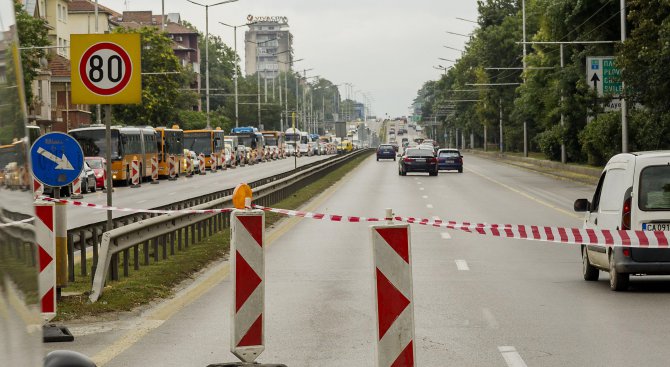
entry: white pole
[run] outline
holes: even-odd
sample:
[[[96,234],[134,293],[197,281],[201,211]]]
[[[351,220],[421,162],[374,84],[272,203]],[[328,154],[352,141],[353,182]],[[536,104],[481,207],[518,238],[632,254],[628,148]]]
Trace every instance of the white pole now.
[[[234,79],[235,97],[235,127],[239,127],[239,110],[238,89],[238,77],[239,59],[237,51],[237,38],[236,34],[237,26],[234,26],[234,45],[236,62],[235,63]]]
[[[210,96],[209,75],[209,45],[208,38],[209,34],[208,29],[208,11],[209,5],[206,5],[206,40],[205,44],[206,58],[206,119],[207,129],[211,129],[210,118]]]
[[[565,164],[567,162],[567,158],[566,149],[565,143],[562,137],[561,142],[561,162]],[[564,98],[563,95],[563,90],[561,90],[561,98],[560,96],[561,104],[561,110],[560,123],[563,128],[564,125],[563,101]],[[564,67],[564,45],[560,43],[560,64],[562,70]]]

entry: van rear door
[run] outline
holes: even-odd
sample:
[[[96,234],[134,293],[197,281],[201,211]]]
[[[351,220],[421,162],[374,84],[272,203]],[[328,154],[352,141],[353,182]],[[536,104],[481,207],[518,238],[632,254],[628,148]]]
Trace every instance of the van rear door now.
[[[632,204],[633,209],[631,217],[631,229],[635,230],[656,231],[670,231],[670,154],[651,157],[640,156],[636,171],[639,182],[636,188]],[[635,261],[642,262],[670,262],[670,250],[664,249],[633,249],[632,256]]]

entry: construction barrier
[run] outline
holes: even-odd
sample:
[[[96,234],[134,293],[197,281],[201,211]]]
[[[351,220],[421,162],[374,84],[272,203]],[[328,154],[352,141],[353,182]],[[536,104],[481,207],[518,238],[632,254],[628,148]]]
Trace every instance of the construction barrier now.
[[[38,198],[39,196],[43,195],[44,189],[44,187],[41,182],[40,182],[36,179],[33,176],[33,190],[34,198]]]
[[[133,158],[131,165],[131,175],[132,183],[131,188],[136,188],[141,187],[140,178],[140,168],[138,160],[134,159]]]
[[[159,184],[158,178],[159,176],[158,165],[158,161],[157,157],[153,156],[152,155],[151,162],[151,177],[152,179],[151,184]]]
[[[55,261],[56,251],[56,240],[54,231],[55,223],[55,207],[54,203],[41,201],[36,201],[34,205],[36,219],[34,222],[35,234],[35,238],[38,249],[39,273],[38,281],[39,283],[39,292],[41,307],[41,313],[44,320],[49,321],[56,316],[56,265]]]
[[[206,175],[206,162],[205,155],[202,153],[201,152],[198,156],[199,164],[199,174],[202,175]]]
[[[217,172],[217,171],[220,166],[221,159],[222,153],[212,153],[211,162],[211,172],[213,173]]]
[[[83,198],[81,186],[81,180],[78,176],[77,179],[76,177],[72,183],[72,185],[73,191],[71,197],[73,199],[79,199]]]
[[[187,156],[186,159],[186,177],[189,178],[193,177],[194,173],[194,164],[191,156]]]
[[[264,253],[265,223],[264,212],[260,210],[235,210],[231,217],[231,243],[232,273],[233,294],[231,352],[239,358],[243,363],[253,363],[264,350],[264,322],[263,318],[265,303],[264,263],[265,263]]]
[[[376,335],[377,367],[409,367],[414,366],[415,347],[414,340],[414,319],[412,281],[411,254],[409,224],[371,225],[373,251],[375,270],[374,278],[377,321]]]
[[[176,159],[174,155],[169,155],[168,158],[169,177],[168,179],[172,181],[176,180],[177,172],[176,173],[177,170]]]

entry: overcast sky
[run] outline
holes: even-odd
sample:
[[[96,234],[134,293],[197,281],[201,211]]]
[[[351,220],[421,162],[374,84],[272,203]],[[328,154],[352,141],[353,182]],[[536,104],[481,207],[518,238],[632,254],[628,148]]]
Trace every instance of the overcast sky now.
[[[225,4],[210,8],[210,34],[220,35],[227,44],[233,46],[233,30],[221,25],[218,20],[229,24],[245,24],[248,13],[257,16],[287,16],[294,39],[295,58],[305,60],[295,64],[294,69],[314,68],[308,75],[320,75],[336,84],[353,83],[356,90],[364,91],[373,97],[372,112],[382,117],[387,113],[392,117],[410,114],[408,108],[423,82],[439,78],[441,71],[432,68],[438,65],[449,66],[437,57],[452,59],[459,57],[460,52],[448,49],[444,45],[463,50],[466,38],[445,33],[449,31],[464,34],[471,32],[477,25],[456,18],[477,20],[476,0],[413,0],[409,1],[391,0],[240,0],[234,3]],[[178,12],[182,18],[194,24],[204,32],[205,28],[205,9],[183,0],[165,0],[165,13]],[[119,12],[126,10],[152,10],[156,15],[161,13],[161,0],[98,0],[102,4]],[[238,51],[244,60],[243,43],[243,28],[238,30]],[[214,4],[220,0],[195,0],[205,4]],[[345,96],[345,89],[342,85],[340,92]]]

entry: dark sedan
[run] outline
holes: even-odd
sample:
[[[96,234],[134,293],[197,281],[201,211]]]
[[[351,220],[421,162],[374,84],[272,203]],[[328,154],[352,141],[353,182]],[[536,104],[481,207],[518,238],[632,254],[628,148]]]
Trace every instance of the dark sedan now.
[[[388,144],[381,144],[377,149],[376,154],[377,162],[381,159],[391,159],[396,160],[396,151],[392,145]]]
[[[463,171],[463,158],[458,149],[441,149],[437,151],[438,167],[439,170],[456,170],[460,173],[464,172]]]
[[[428,172],[430,176],[438,176],[438,162],[431,149],[412,148],[408,148],[400,160],[398,170],[399,175],[404,176],[410,172]]]

